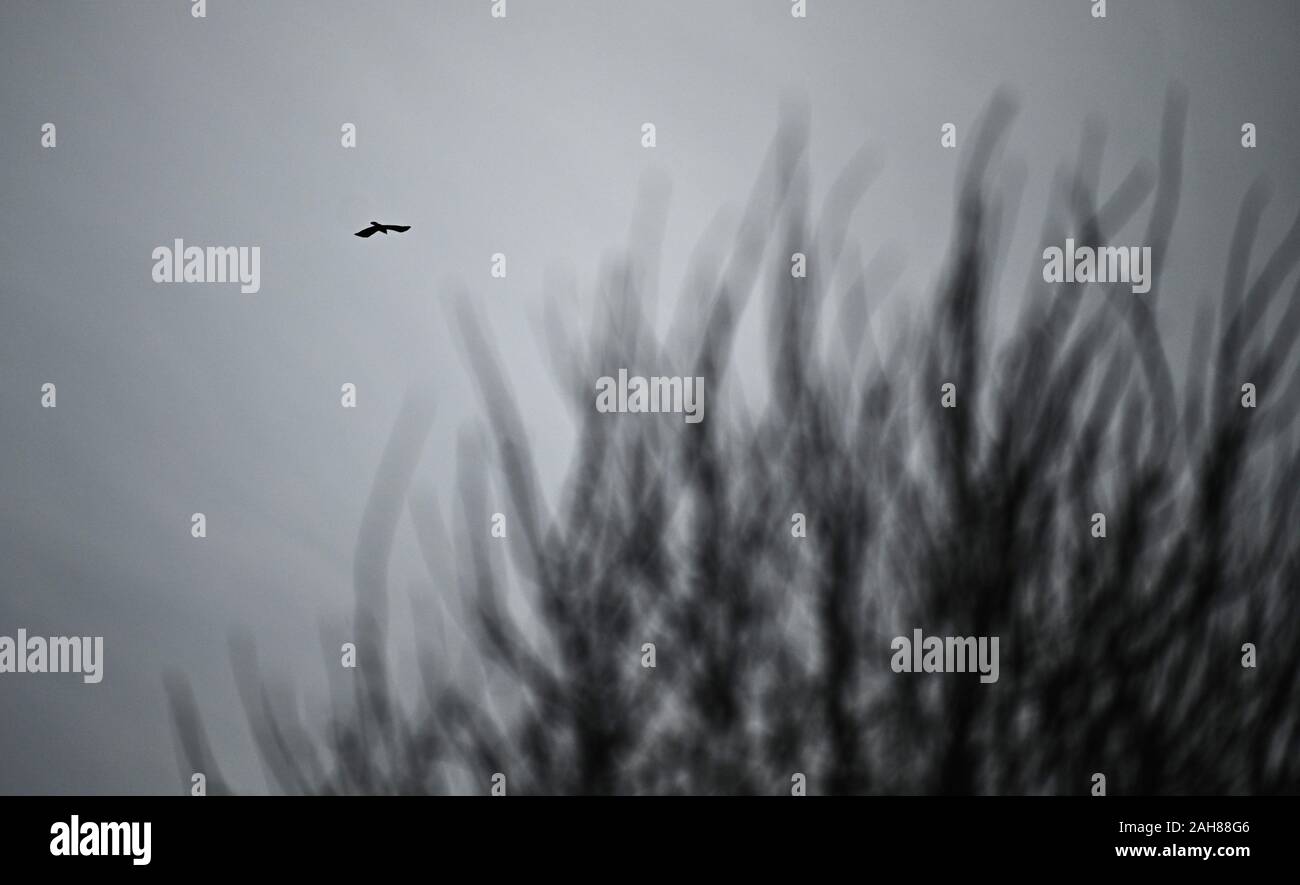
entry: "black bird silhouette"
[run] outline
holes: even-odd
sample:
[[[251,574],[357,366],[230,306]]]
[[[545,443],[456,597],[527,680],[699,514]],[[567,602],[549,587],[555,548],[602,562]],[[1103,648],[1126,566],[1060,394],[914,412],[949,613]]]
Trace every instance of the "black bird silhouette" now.
[[[372,220],[370,226],[362,230],[355,233],[355,236],[362,237],[368,237],[381,232],[387,235],[390,231],[401,233],[408,231],[411,227],[408,225],[386,225]]]

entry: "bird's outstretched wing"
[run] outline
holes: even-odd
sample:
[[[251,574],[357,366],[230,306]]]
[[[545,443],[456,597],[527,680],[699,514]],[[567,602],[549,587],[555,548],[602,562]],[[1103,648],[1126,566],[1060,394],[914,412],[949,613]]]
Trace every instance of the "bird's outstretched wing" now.
[[[410,230],[410,225],[385,225],[389,230],[397,232],[405,232]]]
[[[369,237],[380,231],[377,226],[372,225],[364,229],[355,233],[355,236],[362,237]]]

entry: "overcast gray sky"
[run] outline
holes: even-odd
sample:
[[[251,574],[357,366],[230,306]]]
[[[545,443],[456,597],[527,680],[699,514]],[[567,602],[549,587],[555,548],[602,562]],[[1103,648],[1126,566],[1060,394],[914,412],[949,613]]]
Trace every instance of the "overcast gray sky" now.
[[[105,679],[97,686],[59,675],[0,675],[0,793],[183,792],[161,675],[176,670],[191,678],[228,774],[243,789],[265,789],[234,687],[226,641],[232,628],[251,628],[268,668],[322,704],[321,625],[343,624],[351,605],[351,555],[367,491],[404,391],[419,383],[435,391],[438,416],[421,472],[446,494],[457,435],[480,411],[445,322],[456,283],[479,303],[519,399],[545,476],[566,465],[571,432],[537,330],[547,281],[571,275],[574,322],[590,305],[600,264],[624,245],[642,175],[659,169],[672,185],[663,275],[674,298],[688,255],[720,208],[746,198],[785,97],[805,98],[811,111],[813,189],[820,192],[861,143],[878,145],[884,168],[854,224],[865,255],[889,249],[905,262],[895,299],[922,299],[943,268],[962,141],[997,87],[1009,87],[1022,101],[1009,152],[1024,162],[1029,181],[1005,276],[1018,287],[1040,261],[1039,231],[1054,171],[1075,154],[1084,118],[1095,114],[1109,129],[1103,190],[1155,148],[1165,90],[1180,81],[1191,96],[1183,198],[1161,299],[1160,325],[1173,342],[1185,342],[1197,302],[1218,286],[1238,200],[1261,173],[1278,185],[1260,237],[1271,246],[1296,208],[1300,135],[1295,94],[1300,8],[1293,0],[1147,0],[1111,3],[1107,20],[1090,18],[1091,0],[808,0],[808,18],[793,20],[788,0],[509,0],[507,20],[492,19],[489,0],[386,0],[382,3],[208,0],[206,20],[193,19],[187,0],[88,3],[6,0],[0,13],[0,527],[0,631],[105,636]],[[195,245],[260,245],[262,289],[153,284],[151,250],[178,238]],[[423,575],[405,529],[393,569],[398,589]],[[351,237],[371,219],[414,226],[403,237]],[[359,408],[339,408],[341,383],[358,384]],[[207,513],[208,539],[190,539],[189,515]],[[958,125],[959,150],[939,147],[942,123]],[[491,253],[508,254],[508,278],[489,277]],[[58,409],[40,408],[40,385],[58,384]],[[1257,124],[1259,147],[1240,147],[1241,123]],[[357,124],[358,147],[341,148],[340,125]],[[640,125],[656,123],[658,147],[641,148]],[[57,124],[57,148],[40,146],[43,123]]]

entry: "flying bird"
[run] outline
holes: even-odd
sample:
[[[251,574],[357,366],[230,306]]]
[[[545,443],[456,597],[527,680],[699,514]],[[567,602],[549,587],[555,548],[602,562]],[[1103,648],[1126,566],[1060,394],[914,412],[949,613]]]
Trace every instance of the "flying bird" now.
[[[372,220],[370,226],[362,230],[355,233],[355,236],[362,237],[369,237],[377,233],[383,233],[386,235],[390,232],[404,233],[410,229],[410,225],[386,225]]]

